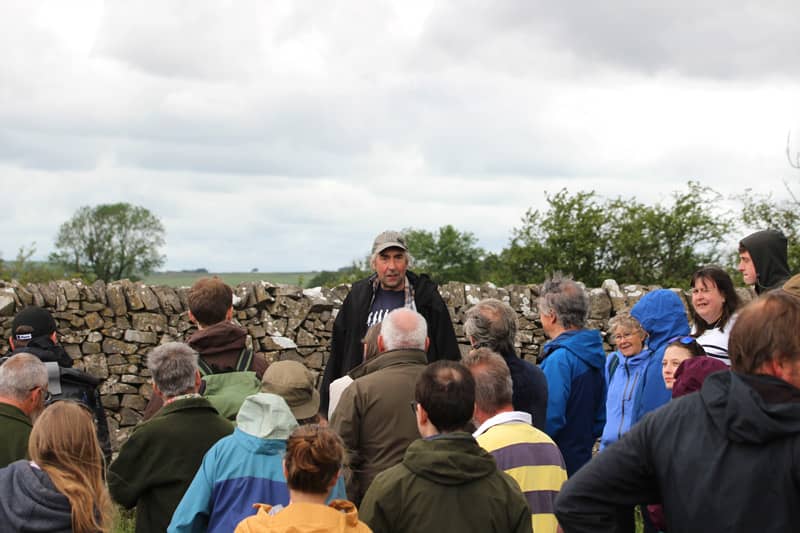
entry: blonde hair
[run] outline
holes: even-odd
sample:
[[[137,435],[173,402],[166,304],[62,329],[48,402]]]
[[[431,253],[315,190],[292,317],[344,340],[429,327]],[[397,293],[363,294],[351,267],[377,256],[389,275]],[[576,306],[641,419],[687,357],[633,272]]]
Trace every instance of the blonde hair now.
[[[103,478],[104,464],[91,412],[74,401],[59,401],[46,408],[34,423],[28,445],[28,455],[49,477],[58,491],[65,495],[70,502],[72,529],[74,533],[107,532],[110,528],[109,520],[111,507],[110,498]]]
[[[610,319],[608,325],[609,336],[613,339],[613,336],[618,329],[629,329],[632,331],[641,335],[644,340],[648,335],[639,321],[628,312],[621,312]]]

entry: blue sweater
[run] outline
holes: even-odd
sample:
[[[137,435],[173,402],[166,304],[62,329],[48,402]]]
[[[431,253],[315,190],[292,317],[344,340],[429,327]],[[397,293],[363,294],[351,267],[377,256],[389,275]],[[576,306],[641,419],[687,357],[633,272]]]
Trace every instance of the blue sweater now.
[[[606,358],[600,334],[597,330],[568,330],[544,346],[545,357],[541,365],[547,380],[548,394],[546,433],[555,441],[561,451],[570,476],[591,458],[591,451],[596,438],[600,436],[605,423],[605,383],[603,371]]]

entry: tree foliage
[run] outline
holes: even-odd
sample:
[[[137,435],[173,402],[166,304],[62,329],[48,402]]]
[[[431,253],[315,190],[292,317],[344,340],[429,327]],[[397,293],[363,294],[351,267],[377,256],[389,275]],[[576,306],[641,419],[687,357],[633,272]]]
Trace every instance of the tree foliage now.
[[[124,278],[135,279],[139,276],[148,274],[163,264],[165,259],[159,252],[159,247],[164,245],[164,229],[159,219],[145,208],[125,203],[81,207],[71,219],[61,225],[55,243],[57,251],[50,258],[75,272],[87,273],[106,282]]]
[[[434,232],[421,229],[408,228],[403,231],[409,251],[414,259],[414,269],[419,272],[423,272],[429,274],[433,280],[440,284],[450,281],[480,282],[482,275],[482,262],[485,254],[484,250],[477,246],[477,238],[469,231],[460,232],[451,225],[444,225]]]
[[[788,240],[788,258],[790,271],[794,273],[800,271],[800,202],[787,185],[791,198],[782,201],[774,199],[771,194],[755,194],[749,190],[738,198],[743,203],[742,220],[748,231],[753,231],[767,229],[777,229],[782,231]]]

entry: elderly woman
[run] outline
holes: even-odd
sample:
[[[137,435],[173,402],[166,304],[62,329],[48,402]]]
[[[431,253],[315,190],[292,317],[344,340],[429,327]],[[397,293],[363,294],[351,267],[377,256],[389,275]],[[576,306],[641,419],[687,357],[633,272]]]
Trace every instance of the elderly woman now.
[[[741,301],[735,290],[730,276],[721,268],[714,266],[707,266],[699,269],[693,274],[691,282],[692,290],[692,318],[694,324],[692,334],[708,355],[730,365],[727,350],[729,333],[736,319],[736,311],[741,306]]]

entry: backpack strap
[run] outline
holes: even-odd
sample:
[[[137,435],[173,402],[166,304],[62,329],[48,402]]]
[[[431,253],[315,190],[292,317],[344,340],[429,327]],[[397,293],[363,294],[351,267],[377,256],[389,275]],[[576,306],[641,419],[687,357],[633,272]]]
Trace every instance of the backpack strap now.
[[[611,361],[609,361],[607,371],[608,369],[608,382],[610,383],[616,370],[619,365],[619,358],[614,354],[612,354]]]
[[[235,370],[239,372],[249,371],[252,364],[253,358],[253,351],[245,346],[240,353],[236,363]]]
[[[204,361],[202,357],[198,357],[198,368],[202,377],[214,374],[213,370],[208,363]]]

